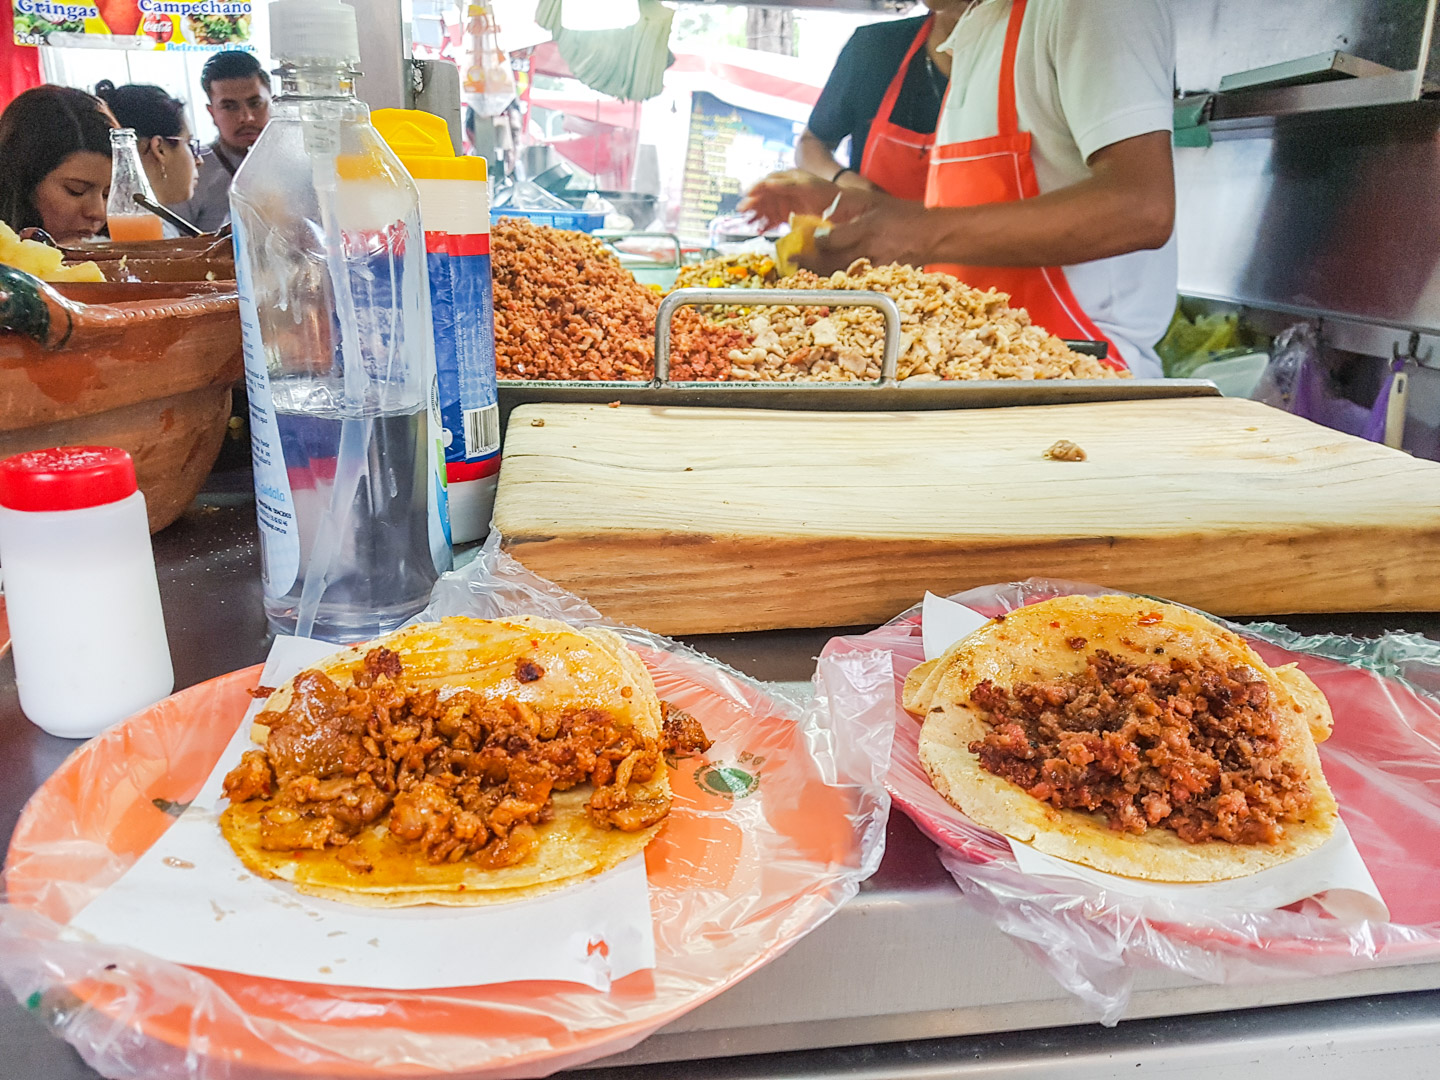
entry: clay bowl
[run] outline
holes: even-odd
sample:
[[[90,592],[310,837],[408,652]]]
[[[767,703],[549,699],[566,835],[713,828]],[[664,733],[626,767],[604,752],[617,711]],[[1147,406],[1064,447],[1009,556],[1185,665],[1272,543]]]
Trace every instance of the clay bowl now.
[[[231,412],[231,388],[243,373],[238,303],[233,283],[154,283],[117,282],[52,285],[0,264],[0,457],[33,449],[80,444],[119,446],[133,455],[152,533],[171,523],[197,494],[218,454]]]
[[[63,248],[67,262],[96,261],[110,281],[169,282],[212,281],[233,281],[235,277],[232,240],[228,235],[220,238],[208,234],[200,237],[117,243],[107,240]],[[123,270],[115,267],[123,259]]]
[[[155,240],[117,242],[102,238],[70,246],[61,247],[68,261],[88,261],[104,262],[123,258],[178,259],[206,256],[233,257],[233,241],[229,235],[204,234],[196,237],[170,238]]]

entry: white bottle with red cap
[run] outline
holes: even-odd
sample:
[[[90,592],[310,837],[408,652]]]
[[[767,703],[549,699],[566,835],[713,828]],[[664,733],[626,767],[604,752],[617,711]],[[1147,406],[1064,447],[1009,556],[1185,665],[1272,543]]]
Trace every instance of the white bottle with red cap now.
[[[143,495],[138,490],[133,461],[124,450],[100,447],[67,447],[28,452],[0,461],[0,555],[20,704],[27,717],[50,734],[68,738],[89,738],[172,692],[174,676],[164,623]]]

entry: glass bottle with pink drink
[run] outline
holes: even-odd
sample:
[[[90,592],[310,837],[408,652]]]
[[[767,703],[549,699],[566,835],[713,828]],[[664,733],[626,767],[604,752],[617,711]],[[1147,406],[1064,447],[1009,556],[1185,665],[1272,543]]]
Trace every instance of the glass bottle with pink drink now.
[[[141,195],[153,203],[154,197],[140,160],[135,130],[128,128],[111,129],[112,166],[111,187],[107,203],[107,221],[110,240],[118,242],[159,240],[163,238],[163,224],[160,218],[135,202],[135,194]]]

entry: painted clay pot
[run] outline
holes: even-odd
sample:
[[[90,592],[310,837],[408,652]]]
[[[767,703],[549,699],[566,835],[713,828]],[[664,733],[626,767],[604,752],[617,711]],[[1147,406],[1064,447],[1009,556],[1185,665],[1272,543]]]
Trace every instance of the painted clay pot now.
[[[243,371],[237,297],[232,282],[48,284],[0,264],[0,458],[32,449],[81,444],[117,446],[134,456],[140,489],[145,493],[152,533],[173,522],[199,491],[219,451],[231,411],[231,389]]]

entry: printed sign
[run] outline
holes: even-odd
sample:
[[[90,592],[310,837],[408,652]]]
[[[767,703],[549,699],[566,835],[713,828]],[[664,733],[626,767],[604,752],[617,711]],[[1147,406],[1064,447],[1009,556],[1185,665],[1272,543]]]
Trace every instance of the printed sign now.
[[[795,141],[803,126],[797,122],[729,105],[713,94],[694,92],[678,234],[687,241],[710,242],[710,227],[716,218],[733,213],[744,191],[767,174],[790,168]]]
[[[68,2],[64,0],[13,0],[15,44],[19,45],[81,46],[166,51],[204,51],[243,46],[249,41],[252,5],[250,0],[95,0],[91,2]]]

